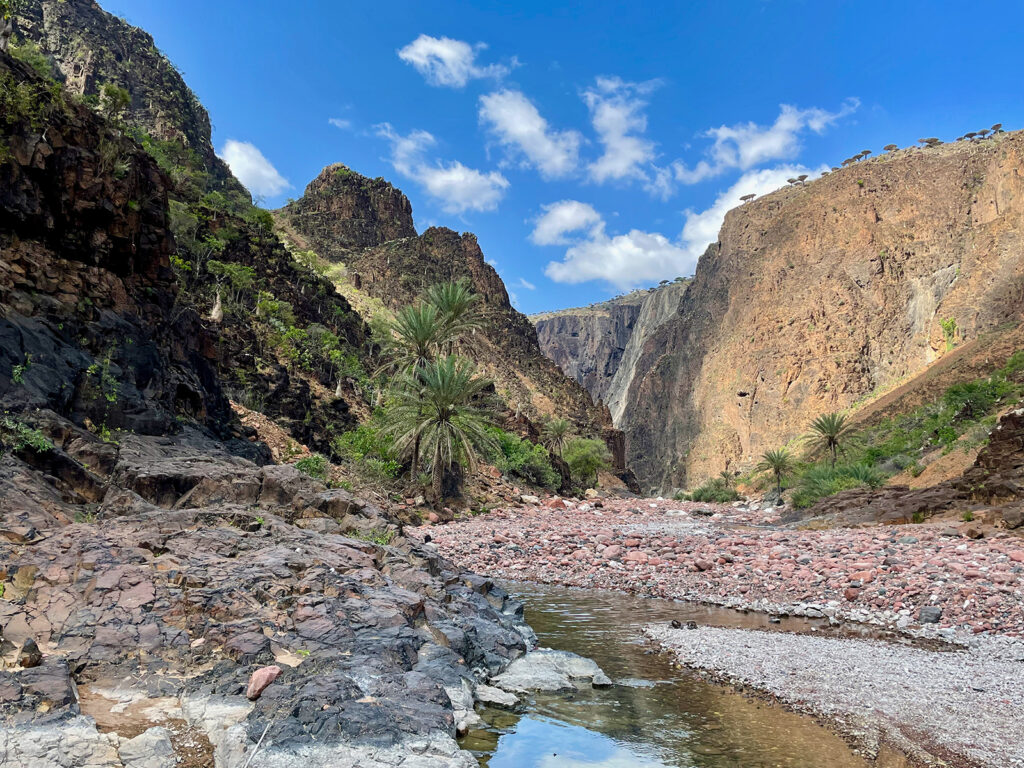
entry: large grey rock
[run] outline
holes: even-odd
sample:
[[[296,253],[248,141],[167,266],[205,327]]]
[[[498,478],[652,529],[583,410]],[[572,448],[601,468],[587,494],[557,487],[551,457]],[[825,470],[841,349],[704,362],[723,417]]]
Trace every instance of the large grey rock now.
[[[118,751],[121,760],[126,768],[175,768],[177,761],[174,748],[171,742],[170,733],[166,728],[156,726],[131,739],[122,741]]]
[[[524,693],[530,691],[560,691],[586,688],[592,686],[607,686],[613,683],[594,661],[570,652],[547,649],[539,649],[531,652],[511,663],[505,671],[493,678],[494,685],[503,690],[518,693]]]

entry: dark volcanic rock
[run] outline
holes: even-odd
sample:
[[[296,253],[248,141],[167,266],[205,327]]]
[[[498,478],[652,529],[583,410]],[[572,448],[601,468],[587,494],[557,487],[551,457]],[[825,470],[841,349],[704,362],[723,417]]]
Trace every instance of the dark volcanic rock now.
[[[266,730],[270,752],[302,748],[371,750],[363,758],[380,749],[400,749],[413,737],[453,738],[457,722],[471,713],[473,688],[526,651],[521,606],[487,579],[461,574],[432,550],[399,537],[389,547],[296,527],[287,522],[311,507],[321,514],[337,513],[336,530],[343,532],[364,513],[376,532],[396,529],[394,522],[352,496],[331,491],[286,467],[261,467],[236,457],[197,431],[172,438],[125,436],[106,481],[110,489],[102,502],[85,506],[55,498],[50,516],[34,515],[47,537],[37,542],[0,541],[0,578],[6,583],[0,618],[6,642],[45,649],[41,666],[0,674],[4,729],[40,726],[40,703],[50,720],[71,723],[78,712],[71,685],[132,677],[135,689],[147,689],[149,679],[170,682],[170,695],[206,706],[238,706],[254,670],[279,662],[284,670],[249,709],[240,710],[245,727],[236,733],[238,748],[251,747]],[[29,512],[15,491],[0,485],[0,526],[11,529]],[[8,459],[21,473],[24,485],[46,487],[50,479],[19,459]],[[67,524],[87,510],[98,522]],[[126,492],[139,501],[123,508]],[[20,749],[16,729],[12,755]]]

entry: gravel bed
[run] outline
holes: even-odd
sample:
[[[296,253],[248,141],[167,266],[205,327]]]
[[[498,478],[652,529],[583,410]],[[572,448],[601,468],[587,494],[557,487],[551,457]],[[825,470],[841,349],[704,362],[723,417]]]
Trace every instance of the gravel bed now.
[[[1024,643],[1006,638],[977,638],[970,650],[940,653],[876,641],[817,637],[784,633],[702,627],[692,630],[648,625],[644,634],[664,648],[673,651],[682,665],[708,673],[712,677],[751,688],[774,697],[793,708],[822,717],[871,753],[885,741],[921,760],[944,760],[958,768],[1024,768]]]

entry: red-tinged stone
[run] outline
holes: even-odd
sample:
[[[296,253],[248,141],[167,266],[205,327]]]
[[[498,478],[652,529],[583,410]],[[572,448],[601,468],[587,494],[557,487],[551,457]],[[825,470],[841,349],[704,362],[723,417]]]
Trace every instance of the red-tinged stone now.
[[[868,583],[874,580],[874,572],[870,570],[863,570],[865,571],[860,571],[850,574],[849,580],[855,580]]]
[[[694,565],[701,571],[705,571],[709,570],[713,567],[713,563],[711,561],[704,559],[699,559],[694,562]]]
[[[849,601],[855,601],[858,597],[860,593],[860,590],[853,588],[846,588],[844,591],[844,598]]]
[[[257,699],[268,686],[275,681],[282,672],[282,670],[279,666],[273,665],[274,666],[263,667],[253,672],[250,679],[246,693],[247,698],[251,700]]]
[[[1015,562],[1019,562],[1024,563],[1024,550],[1017,551],[1013,551],[1008,553],[1009,559]]]

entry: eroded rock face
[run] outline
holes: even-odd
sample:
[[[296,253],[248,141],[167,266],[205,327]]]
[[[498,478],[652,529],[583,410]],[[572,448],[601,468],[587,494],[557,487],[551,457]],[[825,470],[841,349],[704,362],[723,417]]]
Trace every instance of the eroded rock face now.
[[[299,751],[314,765],[345,756],[376,766],[400,755],[423,754],[427,765],[456,765],[466,762],[453,743],[457,723],[472,714],[473,690],[527,650],[521,606],[488,580],[461,573],[429,547],[399,537],[384,547],[344,535],[361,532],[351,518],[363,518],[378,533],[397,530],[397,524],[373,506],[349,496],[340,506],[335,492],[287,467],[262,467],[235,456],[196,430],[175,437],[124,436],[111,469],[95,477],[108,488],[101,502],[83,503],[56,497],[46,515],[8,486],[0,484],[0,530],[33,527],[43,535],[36,540],[0,538],[0,579],[6,588],[0,616],[5,641],[16,645],[31,637],[44,652],[40,666],[0,671],[0,696],[5,754],[21,766],[55,766],[52,752],[73,743],[87,765],[116,766],[111,740],[84,719],[74,685],[111,688],[128,686],[137,698],[177,698],[182,717],[204,732],[219,757],[247,756],[265,733],[259,765],[285,765]],[[5,460],[23,476],[23,486],[52,487],[51,479],[36,467],[44,458],[27,449]],[[318,533],[293,523],[333,515],[338,533]],[[140,744],[129,743],[119,759],[141,760]],[[43,727],[63,737],[39,745],[35,735]],[[73,443],[92,437],[64,423]],[[165,733],[147,735],[166,752]],[[448,691],[467,691],[454,702]]]
[[[1024,135],[1012,132],[979,142],[963,142],[926,150],[909,149],[853,165],[807,184],[788,187],[732,210],[726,217],[718,240],[704,255],[675,315],[644,343],[618,425],[627,433],[628,461],[646,487],[680,487],[745,463],[801,434],[816,414],[844,409],[864,395],[922,370],[946,350],[942,321],[955,319],[957,339],[966,340],[1006,322],[1018,322],[1024,299],[1024,262],[1020,245],[1024,211]]]
[[[619,299],[585,308],[546,313],[531,317],[537,330],[538,338],[542,351],[559,366],[564,373],[584,386],[597,401],[606,401],[610,384],[614,378],[631,337],[646,293],[637,292]]]
[[[556,362],[565,373],[583,384],[595,399],[607,404],[615,424],[621,419],[630,387],[638,372],[637,365],[647,340],[676,313],[681,299],[690,281],[682,280],[648,290],[636,291],[620,298],[587,307],[542,314],[533,317],[541,347],[545,354]]]
[[[110,83],[126,89],[132,98],[125,115],[126,122],[161,140],[179,140],[197,153],[225,191],[249,196],[215,152],[210,139],[211,127],[208,113],[171,63],[157,48],[151,35],[106,12],[94,0],[29,0],[16,22],[19,35],[35,42],[51,56],[68,91],[79,96],[98,96],[101,86]]]
[[[84,421],[156,435],[170,430],[177,413],[211,425],[227,423],[229,410],[210,363],[212,339],[194,314],[173,311],[178,291],[168,260],[172,245],[167,222],[167,181],[153,159],[82,106],[48,92],[39,98],[48,130],[40,133],[27,118],[7,126],[10,153],[0,167],[0,407],[13,410],[48,408]],[[34,72],[10,58],[1,57],[0,77],[30,88],[45,88]],[[114,173],[107,155],[114,153],[124,172]]]

